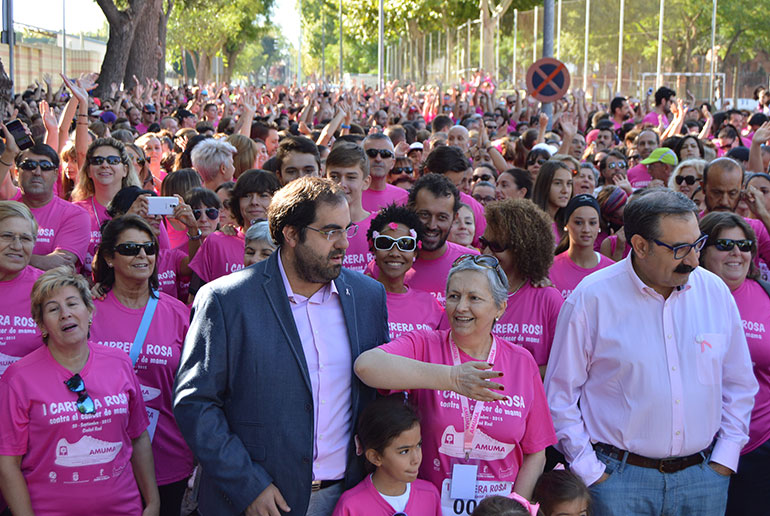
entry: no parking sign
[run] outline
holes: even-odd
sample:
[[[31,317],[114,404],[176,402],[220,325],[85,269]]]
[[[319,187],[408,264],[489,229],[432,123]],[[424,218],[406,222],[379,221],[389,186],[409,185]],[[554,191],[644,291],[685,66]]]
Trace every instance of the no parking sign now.
[[[530,66],[527,72],[526,82],[529,95],[544,103],[549,103],[561,99],[566,93],[570,85],[570,75],[565,64],[555,58],[545,57],[537,61]]]

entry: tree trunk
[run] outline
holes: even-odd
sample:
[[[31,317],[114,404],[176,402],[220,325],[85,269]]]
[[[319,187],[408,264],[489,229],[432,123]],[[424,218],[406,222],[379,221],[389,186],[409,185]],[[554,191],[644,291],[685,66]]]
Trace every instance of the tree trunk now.
[[[223,75],[223,82],[230,83],[232,76],[236,63],[238,57],[245,47],[247,41],[242,41],[232,50],[230,51],[225,50],[225,65]]]
[[[204,50],[200,50],[198,53],[198,61],[196,73],[197,77],[198,85],[202,87],[209,82],[210,78],[211,70],[211,56]]]
[[[106,51],[100,70],[98,86],[94,91],[94,95],[98,97],[107,97],[110,93],[110,86],[113,82],[120,85],[123,79],[138,20],[146,5],[146,0],[134,0],[129,3],[129,8],[124,11],[119,11],[112,0],[95,0],[103,12],[109,24],[109,34]]]
[[[174,6],[174,0],[166,0],[166,8],[165,12],[161,11],[158,24],[158,39],[161,49],[160,58],[158,62],[158,66],[157,79],[161,84],[165,84],[166,54],[167,28],[169,18]]]
[[[124,84],[134,84],[133,77],[137,77],[142,84],[147,78],[156,79],[158,72],[159,48],[159,37],[158,30],[161,13],[161,0],[149,0],[147,5],[136,27],[124,75]]]
[[[187,58],[187,52],[186,50],[183,46],[181,50],[182,58],[182,66],[184,81],[185,84],[188,84],[188,79]]]

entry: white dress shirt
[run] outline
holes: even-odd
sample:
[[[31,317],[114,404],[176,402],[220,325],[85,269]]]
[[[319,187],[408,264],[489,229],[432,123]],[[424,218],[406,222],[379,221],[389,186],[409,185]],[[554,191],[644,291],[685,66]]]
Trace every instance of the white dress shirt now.
[[[691,455],[707,448],[717,438],[711,459],[735,471],[741,449],[748,440],[748,425],[757,387],[738,309],[728,288],[720,278],[700,267],[691,273],[686,286],[674,289],[667,300],[642,282],[632,267],[632,253],[624,260],[592,274],[583,280],[564,303],[560,312],[545,379],[545,388],[559,443],[557,447],[564,453],[572,468],[589,485],[601,477],[605,467],[596,457],[592,444],[599,441],[649,458],[665,458]]]

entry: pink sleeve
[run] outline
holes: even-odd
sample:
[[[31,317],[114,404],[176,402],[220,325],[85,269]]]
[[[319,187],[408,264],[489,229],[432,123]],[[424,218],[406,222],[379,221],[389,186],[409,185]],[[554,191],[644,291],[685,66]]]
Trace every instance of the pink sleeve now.
[[[29,418],[27,400],[19,396],[7,381],[0,381],[0,455],[17,456],[24,455],[27,451]]]
[[[136,439],[146,430],[149,425],[149,420],[146,411],[144,402],[142,397],[140,384],[132,368],[128,369],[133,387],[129,393],[129,419],[126,431],[130,439]]]
[[[203,242],[193,258],[188,265],[197,275],[201,279],[206,282],[210,282],[211,273],[209,255],[208,249],[209,251],[211,244],[208,239],[203,241]]]
[[[90,234],[91,222],[90,217],[86,211],[79,207],[77,207],[70,212],[67,222],[57,229],[56,236],[55,250],[63,250],[73,253],[78,259],[81,264],[84,264],[86,255],[90,242]]]
[[[425,361],[424,354],[426,346],[427,334],[432,332],[424,330],[419,330],[404,334],[394,340],[378,347],[388,353],[420,361]]]
[[[755,234],[756,232],[758,254],[759,258],[766,263],[770,263],[770,235],[763,223],[754,224]]]
[[[530,366],[531,372],[530,376],[533,387],[533,400],[525,422],[526,426],[520,445],[523,453],[528,454],[536,453],[557,442],[554,427],[539,371],[536,364],[530,362]]]

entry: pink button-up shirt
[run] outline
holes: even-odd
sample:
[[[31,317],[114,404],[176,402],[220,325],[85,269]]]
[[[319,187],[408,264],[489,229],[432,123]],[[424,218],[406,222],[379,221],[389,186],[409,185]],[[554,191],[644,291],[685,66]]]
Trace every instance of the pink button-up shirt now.
[[[314,443],[313,480],[334,480],[342,478],[345,474],[352,419],[351,392],[352,358],[348,334],[338,292],[334,282],[328,283],[309,298],[294,293],[289,283],[280,256],[277,260],[307,364],[311,383],[314,409]]]
[[[748,439],[748,425],[757,386],[739,313],[729,290],[719,277],[701,268],[692,272],[686,285],[675,290],[666,299],[642,282],[635,272],[630,254],[626,259],[592,274],[583,280],[564,303],[557,322],[556,332],[545,378],[545,388],[560,447],[577,474],[589,485],[599,479],[605,469],[592,448],[592,443],[601,442],[650,458],[665,458],[691,455],[707,448],[716,436],[716,442],[711,459],[736,471],[740,451]]]

